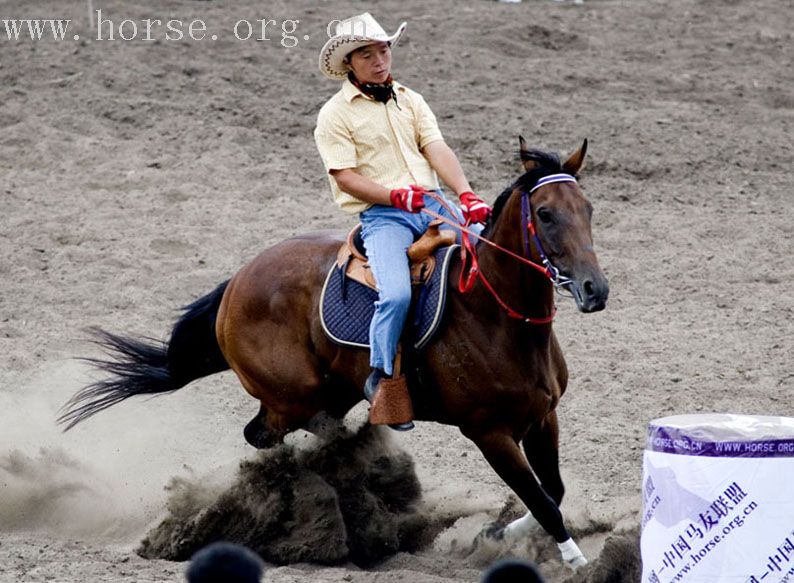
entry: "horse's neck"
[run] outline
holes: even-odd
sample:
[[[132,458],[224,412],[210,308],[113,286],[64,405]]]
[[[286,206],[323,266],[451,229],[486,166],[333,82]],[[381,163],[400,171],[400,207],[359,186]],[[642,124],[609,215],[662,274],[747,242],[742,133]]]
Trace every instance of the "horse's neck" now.
[[[510,308],[528,318],[546,318],[554,313],[553,288],[548,279],[542,273],[499,250],[480,242],[477,248],[480,270],[499,296]],[[533,325],[511,317],[479,280],[465,300],[470,311],[483,314],[486,323],[494,322],[516,328],[516,333],[537,340],[549,340],[551,325]],[[504,208],[489,237],[494,243],[521,256],[526,255],[521,234],[521,224],[520,199],[515,196],[513,201]],[[533,262],[540,263],[534,245],[530,245]]]

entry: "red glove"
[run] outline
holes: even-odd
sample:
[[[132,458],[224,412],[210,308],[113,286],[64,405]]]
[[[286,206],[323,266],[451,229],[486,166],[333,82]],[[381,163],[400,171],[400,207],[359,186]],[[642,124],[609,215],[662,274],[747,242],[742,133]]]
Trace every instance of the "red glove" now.
[[[472,192],[468,191],[460,194],[459,197],[464,215],[464,219],[473,223],[485,223],[490,215],[492,209],[480,198]]]
[[[408,186],[410,187],[391,190],[390,195],[391,203],[393,207],[412,213],[418,213],[425,205],[423,195],[429,191],[420,186],[414,185]]]

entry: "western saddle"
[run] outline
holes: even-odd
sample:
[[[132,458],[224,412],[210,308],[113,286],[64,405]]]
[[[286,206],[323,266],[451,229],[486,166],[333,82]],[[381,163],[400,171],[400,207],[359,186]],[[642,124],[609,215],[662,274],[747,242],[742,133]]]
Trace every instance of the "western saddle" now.
[[[436,262],[433,253],[437,248],[454,244],[456,240],[456,234],[451,230],[440,230],[441,221],[436,220],[430,223],[426,232],[410,246],[407,252],[410,261],[411,279],[412,285],[422,285],[429,279],[436,267]],[[350,232],[345,242],[341,245],[337,257],[337,263],[345,276],[371,288],[377,290],[376,283],[367,259],[361,231],[361,225],[357,224]]]

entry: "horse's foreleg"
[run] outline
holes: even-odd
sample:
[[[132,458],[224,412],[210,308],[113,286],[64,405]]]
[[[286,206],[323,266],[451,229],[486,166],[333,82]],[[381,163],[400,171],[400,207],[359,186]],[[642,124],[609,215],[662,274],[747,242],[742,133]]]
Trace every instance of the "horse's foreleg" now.
[[[559,470],[559,457],[558,453],[559,441],[559,433],[556,411],[551,411],[542,422],[532,427],[522,440],[522,445],[530,465],[540,481],[541,485],[546,492],[555,502],[559,506],[563,498],[564,492],[564,487]]]
[[[540,481],[541,486],[557,505],[560,506],[564,493],[564,487],[559,470],[558,441],[559,434],[556,412],[552,411],[542,422],[532,427],[522,440],[522,445],[527,458],[532,469]],[[527,535],[539,523],[529,511],[525,516],[510,523],[504,529],[504,538],[516,540]]]
[[[555,539],[561,552],[563,561],[570,566],[575,568],[586,564],[586,560],[576,544],[571,538],[563,522],[562,516],[556,503],[544,490],[537,481],[531,470],[528,462],[514,439],[505,432],[491,432],[471,437],[488,462],[505,482],[521,499],[541,526]],[[515,530],[507,532],[514,535]]]

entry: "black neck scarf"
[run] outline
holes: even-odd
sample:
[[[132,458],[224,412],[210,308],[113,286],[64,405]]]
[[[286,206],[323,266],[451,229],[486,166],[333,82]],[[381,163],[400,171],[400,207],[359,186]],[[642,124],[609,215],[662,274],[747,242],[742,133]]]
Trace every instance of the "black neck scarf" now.
[[[390,74],[384,83],[362,83],[357,79],[352,71],[348,73],[348,78],[353,85],[358,88],[361,92],[379,102],[386,104],[390,99],[394,99],[395,103],[399,109],[397,99],[393,84],[393,79]]]

